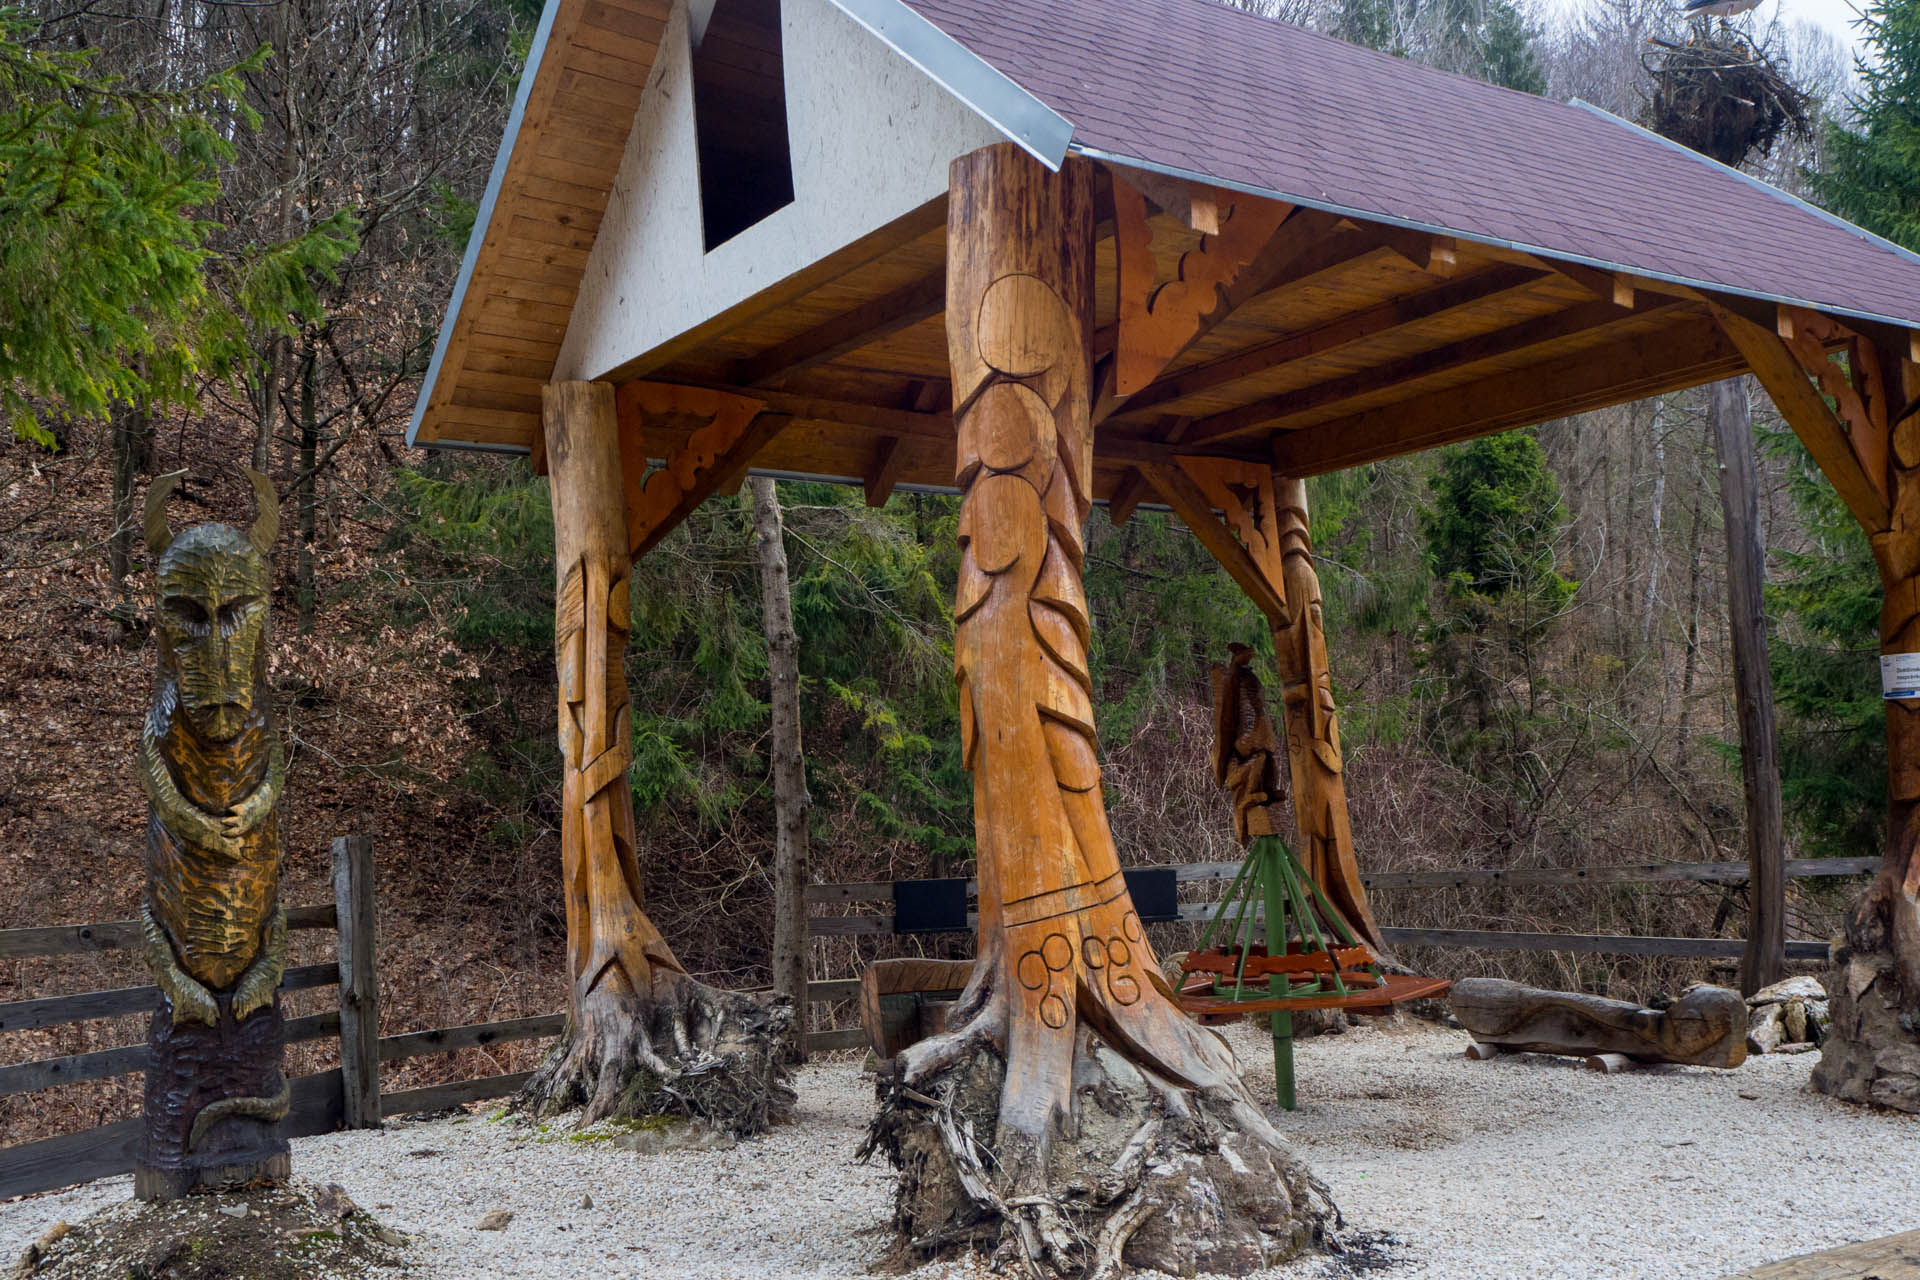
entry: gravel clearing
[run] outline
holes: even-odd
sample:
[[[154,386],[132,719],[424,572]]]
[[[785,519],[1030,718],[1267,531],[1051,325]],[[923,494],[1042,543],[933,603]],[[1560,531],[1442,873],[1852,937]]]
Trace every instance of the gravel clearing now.
[[[1656,1068],[1603,1077],[1571,1059],[1523,1057],[1467,1062],[1464,1033],[1409,1022],[1298,1043],[1299,1112],[1274,1118],[1334,1194],[1355,1234],[1387,1237],[1385,1276],[1486,1280],[1715,1276],[1804,1252],[1920,1227],[1920,1117],[1860,1110],[1807,1090],[1814,1054],[1753,1057],[1740,1069]],[[415,1275],[456,1278],[741,1280],[862,1277],[886,1245],[891,1172],[851,1159],[872,1108],[872,1084],[851,1061],[825,1061],[800,1071],[794,1123],[728,1150],[676,1150],[649,1156],[476,1116],[295,1141],[295,1174],[313,1182],[337,1182],[382,1222],[414,1238]],[[0,1260],[10,1260],[58,1219],[75,1220],[131,1194],[128,1178],[0,1206]],[[1249,1026],[1231,1034],[1257,1098],[1273,1097],[1269,1042]],[[1354,1267],[1315,1258],[1263,1274],[1295,1280],[1351,1276]],[[912,1273],[916,1280],[983,1276],[975,1266],[934,1265]],[[496,1208],[514,1215],[502,1230],[475,1229]]]

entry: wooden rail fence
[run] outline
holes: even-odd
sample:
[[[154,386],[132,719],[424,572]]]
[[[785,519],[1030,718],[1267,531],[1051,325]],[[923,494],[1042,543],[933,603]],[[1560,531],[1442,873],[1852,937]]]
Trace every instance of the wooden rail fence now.
[[[380,1090],[379,1063],[557,1035],[565,1025],[562,1013],[380,1037],[375,951],[372,841],[366,837],[341,837],[332,844],[334,903],[288,909],[289,929],[337,931],[337,961],[289,968],[281,992],[338,986],[338,1009],[287,1020],[287,1042],[339,1039],[341,1066],[290,1080],[293,1101],[282,1129],[290,1137],[377,1126],[382,1118],[512,1094],[531,1073],[511,1073],[385,1093]],[[0,1149],[0,1200],[131,1171],[144,1123],[136,1118]],[[97,1018],[150,1013],[160,997],[152,985],[0,1003],[0,1032],[31,1030]],[[144,1043],[0,1067],[0,1097],[144,1071],[147,1051]],[[0,930],[0,960],[139,948],[138,921]]]
[[[1456,869],[1362,875],[1367,889],[1441,888],[1679,882],[1696,883],[1741,883],[1749,878],[1745,862],[1703,862],[1699,863],[1659,863],[1581,868]],[[1384,938],[1389,944],[1560,951],[1585,953],[1716,958],[1739,958],[1745,945],[1739,938],[1686,938],[1448,929],[1382,928]],[[810,936],[892,935],[895,931],[891,912],[808,916]],[[894,901],[895,881],[808,885],[808,904],[845,905]],[[1787,860],[1789,879],[1867,874],[1878,868],[1878,858]],[[1240,863],[1199,863],[1173,866],[1174,880],[1181,884],[1232,880]],[[1788,960],[1825,960],[1829,946],[1825,941],[1791,940],[1785,945]],[[1209,919],[1218,902],[1193,900],[1178,905],[1178,918],[1184,922]],[[976,895],[977,883],[968,881],[966,893]],[[967,928],[976,924],[976,916],[968,914]]]

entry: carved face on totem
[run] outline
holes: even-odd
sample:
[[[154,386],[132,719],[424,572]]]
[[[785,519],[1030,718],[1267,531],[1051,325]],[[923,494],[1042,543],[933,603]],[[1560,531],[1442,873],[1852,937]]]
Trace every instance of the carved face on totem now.
[[[247,533],[223,524],[198,525],[176,538],[166,524],[163,506],[177,476],[156,483],[147,500],[147,540],[154,555],[157,599],[156,621],[161,669],[174,677],[180,705],[197,736],[216,743],[232,739],[246,725],[264,666],[269,608],[270,571],[266,553],[278,531],[277,498],[267,478],[249,470],[261,513]]]

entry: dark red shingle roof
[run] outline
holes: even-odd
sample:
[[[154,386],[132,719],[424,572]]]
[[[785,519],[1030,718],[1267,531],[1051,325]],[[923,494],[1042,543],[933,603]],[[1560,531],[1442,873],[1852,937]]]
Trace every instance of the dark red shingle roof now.
[[[1073,123],[1072,146],[1303,201],[1653,275],[1920,325],[1920,260],[1783,194],[1600,112],[1507,90],[1425,67],[1207,0],[904,0],[911,8]]]

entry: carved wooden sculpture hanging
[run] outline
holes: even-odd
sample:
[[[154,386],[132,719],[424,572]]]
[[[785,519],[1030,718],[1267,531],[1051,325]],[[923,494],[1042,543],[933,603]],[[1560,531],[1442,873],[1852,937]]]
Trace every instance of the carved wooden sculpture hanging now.
[[[135,1191],[141,1199],[172,1199],[202,1188],[219,1190],[288,1176],[290,1149],[274,1126],[288,1111],[290,1092],[282,1072],[283,1022],[276,995],[286,958],[286,929],[279,893],[280,852],[275,810],[285,778],[285,757],[275,729],[267,673],[270,549],[278,529],[277,496],[266,477],[248,471],[260,509],[250,532],[208,523],[174,536],[165,519],[165,502],[178,476],[164,477],[148,494],[145,532],[155,566],[158,681],[138,749],[138,772],[148,798],[147,887],[142,909],[144,956],[164,997],[150,1024],[144,1139],[136,1166]]]
[[[1875,340],[1832,319],[1800,308],[1781,307],[1772,330],[1716,305],[1713,313],[1867,534],[1882,581],[1881,652],[1896,670],[1920,653],[1920,411],[1920,376],[1910,335]],[[1890,799],[1888,842],[1880,871],[1848,915],[1843,945],[1834,948],[1835,967],[1826,975],[1832,1019],[1813,1087],[1841,1098],[1920,1112],[1920,954],[1920,698],[1906,698],[1890,683],[1885,707]]]
[[[1318,1222],[1309,1177],[1251,1101],[1224,1041],[1185,1018],[1165,984],[1127,892],[1104,811],[1093,721],[1088,616],[1081,584],[1082,530],[1090,502],[1089,337],[1092,213],[1090,170],[1077,160],[1053,174],[1012,146],[1002,144],[955,161],[949,208],[948,329],[958,436],[956,482],[963,492],[955,647],[964,759],[974,778],[979,887],[979,961],[942,1034],[900,1054],[868,1144],[885,1148],[902,1171],[895,1218],[907,1241],[997,1241],[1003,1257],[1068,1272],[1134,1263],[1176,1271],[1246,1271],[1297,1249]]]
[[[1323,623],[1321,591],[1313,562],[1304,482],[1258,465],[1217,458],[1181,457],[1177,466],[1148,465],[1141,472],[1265,613],[1272,629],[1284,703],[1286,745],[1302,865],[1360,936],[1377,951],[1385,951],[1362,882],[1349,819],[1342,754]]]
[[[759,1132],[793,1101],[784,1080],[781,1041],[791,1009],[708,987],[690,979],[644,911],[631,789],[632,727],[624,655],[629,625],[629,512],[623,497],[622,449],[612,387],[603,383],[570,382],[548,386],[545,397],[546,447],[555,520],[558,729],[563,758],[562,855],[570,980],[569,1027],[521,1094],[520,1103],[544,1113],[583,1105],[586,1120],[664,1113],[692,1114],[739,1133]]]

